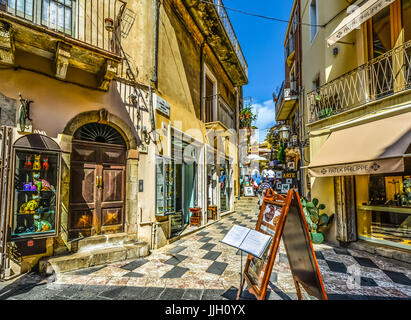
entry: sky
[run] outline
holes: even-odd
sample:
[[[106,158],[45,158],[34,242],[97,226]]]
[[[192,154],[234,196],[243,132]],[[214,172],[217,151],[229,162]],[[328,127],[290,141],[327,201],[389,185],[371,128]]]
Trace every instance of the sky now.
[[[279,22],[246,15],[227,9],[227,11],[248,65],[249,72],[249,84],[244,87],[244,97],[251,97],[253,102],[253,108],[257,114],[258,118],[255,124],[260,130],[260,142],[264,141],[267,132],[275,123],[275,104],[273,101],[273,92],[277,92],[281,85],[284,79],[284,48],[283,44],[287,27],[287,23]],[[289,19],[291,12],[293,0],[257,0],[253,1],[245,0],[223,0],[225,7],[285,20]]]

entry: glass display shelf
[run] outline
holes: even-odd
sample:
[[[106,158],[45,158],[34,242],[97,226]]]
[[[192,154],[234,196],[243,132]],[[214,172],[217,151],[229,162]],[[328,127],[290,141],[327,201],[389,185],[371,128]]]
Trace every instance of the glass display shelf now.
[[[14,159],[13,198],[12,202],[13,208],[12,227],[11,238],[47,237],[56,234],[58,191],[60,154],[57,152],[24,149],[19,149],[15,151]]]

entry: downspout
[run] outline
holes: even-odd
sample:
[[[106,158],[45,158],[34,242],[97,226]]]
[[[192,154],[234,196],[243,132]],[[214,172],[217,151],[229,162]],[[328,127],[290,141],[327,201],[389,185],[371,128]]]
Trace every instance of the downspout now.
[[[239,90],[240,92],[240,87],[236,87],[236,105],[235,120],[236,124],[235,128],[236,132],[237,158],[237,168],[238,172],[237,173],[237,196],[238,200],[240,200],[241,192],[241,188],[240,181],[241,177],[240,158],[240,152],[239,147],[240,143],[239,138],[240,140],[239,123],[239,113],[240,97]]]
[[[158,54],[159,32],[159,24],[160,4],[160,0],[154,0],[154,32],[153,55],[153,71],[152,76],[149,82],[149,101],[151,117],[151,130],[155,135],[155,127],[156,129],[155,121],[155,117],[153,101],[153,90],[154,94],[158,88]],[[156,139],[153,140],[156,141]]]
[[[156,135],[155,115],[154,111],[153,98],[153,88],[155,93],[158,88],[158,54],[159,32],[159,24],[160,4],[160,0],[154,0],[154,32],[153,55],[153,73],[151,78],[149,82],[149,100],[151,119],[151,132]],[[156,251],[158,240],[158,224],[155,220],[147,223],[151,225],[151,232],[152,230],[151,239],[151,249]],[[154,141],[155,145],[157,140],[155,135]]]
[[[204,39],[200,47],[200,91],[200,120],[203,120],[205,123],[205,118],[203,115],[204,106],[203,108],[204,101],[204,89],[203,91],[204,84],[204,55],[204,49],[206,40]]]

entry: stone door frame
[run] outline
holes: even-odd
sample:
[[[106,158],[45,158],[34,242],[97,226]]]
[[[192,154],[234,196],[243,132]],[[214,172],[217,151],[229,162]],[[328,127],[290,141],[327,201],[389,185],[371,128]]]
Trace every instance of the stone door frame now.
[[[123,137],[127,147],[126,164],[126,188],[124,232],[132,236],[138,237],[138,164],[139,156],[137,139],[134,133],[128,124],[116,115],[110,113],[105,109],[91,111],[80,113],[69,121],[63,131],[61,137],[60,146],[62,150],[62,171],[61,194],[61,200],[62,208],[61,213],[59,238],[70,251],[72,247],[72,243],[68,240],[68,231],[69,197],[71,184],[70,177],[70,169],[73,137],[75,132],[81,127],[88,123],[103,123],[111,126],[119,132]]]

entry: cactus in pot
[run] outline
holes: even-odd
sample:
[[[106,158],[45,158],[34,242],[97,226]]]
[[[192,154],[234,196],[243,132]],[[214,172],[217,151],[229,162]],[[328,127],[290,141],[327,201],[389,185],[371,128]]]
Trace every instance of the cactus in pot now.
[[[319,204],[319,200],[315,198],[311,202],[306,200],[307,199],[302,198],[301,201],[305,217],[310,233],[311,238],[313,243],[321,244],[324,240],[324,234],[320,231],[322,230],[330,225],[334,218],[334,214],[328,215],[325,213],[320,214],[320,210],[323,210],[327,207],[323,204]]]

